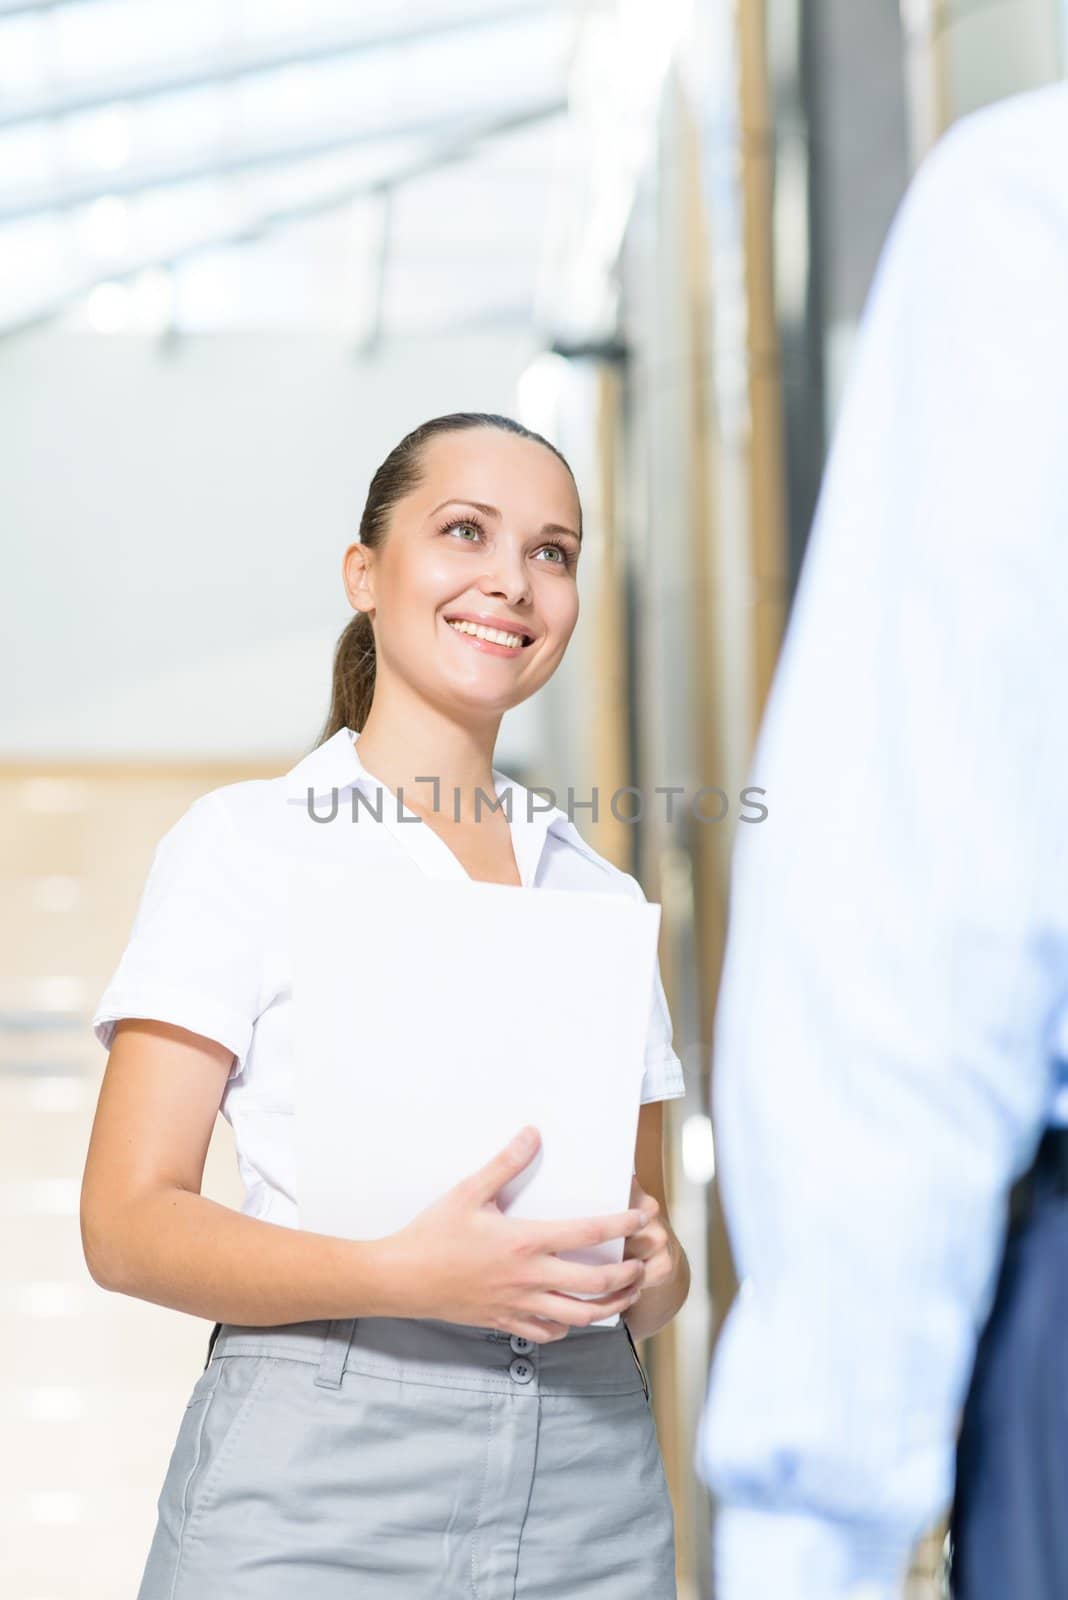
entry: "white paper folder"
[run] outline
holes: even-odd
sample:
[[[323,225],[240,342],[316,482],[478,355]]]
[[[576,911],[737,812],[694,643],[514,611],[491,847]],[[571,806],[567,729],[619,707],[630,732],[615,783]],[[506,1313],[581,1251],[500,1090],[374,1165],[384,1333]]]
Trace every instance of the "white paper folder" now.
[[[539,1128],[543,1145],[531,1165],[497,1195],[500,1207],[515,1217],[554,1219],[614,1214],[628,1209],[661,908],[619,894],[541,890],[399,872],[365,861],[351,866],[302,864],[293,873],[291,893],[297,1195],[301,1228],[351,1238],[378,1238],[400,1229],[460,1179],[484,1165],[527,1123]],[[590,1263],[622,1260],[623,1239],[561,1255]]]

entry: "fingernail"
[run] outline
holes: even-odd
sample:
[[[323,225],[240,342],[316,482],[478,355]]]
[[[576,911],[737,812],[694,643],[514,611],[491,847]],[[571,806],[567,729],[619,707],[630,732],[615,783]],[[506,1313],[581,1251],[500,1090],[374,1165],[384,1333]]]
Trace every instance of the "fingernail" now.
[[[649,1219],[648,1215],[643,1211],[639,1211],[638,1214],[640,1226],[644,1227],[648,1223]]]

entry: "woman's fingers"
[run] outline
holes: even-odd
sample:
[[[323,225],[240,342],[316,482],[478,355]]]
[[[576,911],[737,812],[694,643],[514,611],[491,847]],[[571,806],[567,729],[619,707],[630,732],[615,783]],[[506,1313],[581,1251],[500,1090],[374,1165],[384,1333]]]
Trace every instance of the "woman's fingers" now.
[[[572,1327],[584,1327],[629,1308],[639,1296],[645,1271],[644,1263],[636,1260],[596,1268],[552,1259],[545,1262],[547,1276],[553,1274],[552,1286],[530,1296],[524,1309],[527,1315],[510,1319],[509,1331],[531,1339],[540,1344],[564,1337]]]
[[[537,1252],[554,1253],[588,1248],[613,1240],[629,1237],[647,1224],[648,1219],[644,1213],[635,1208],[615,1215],[580,1219],[564,1219],[547,1222],[523,1222],[519,1224],[526,1231],[528,1247]]]
[[[529,1310],[540,1318],[552,1319],[573,1327],[585,1327],[606,1317],[622,1311],[634,1303],[640,1291],[629,1288],[614,1295],[588,1300],[574,1299],[567,1295],[548,1293],[533,1297],[529,1303]]]
[[[528,1318],[526,1319],[515,1319],[514,1324],[509,1327],[508,1331],[539,1344],[554,1342],[567,1336],[570,1331],[568,1326],[557,1321]]]
[[[641,1286],[645,1269],[644,1261],[636,1257],[626,1259],[620,1262],[594,1265],[564,1261],[554,1256],[546,1258],[540,1265],[540,1274],[546,1289],[570,1294],[582,1294],[600,1297],[616,1294],[623,1290]]]

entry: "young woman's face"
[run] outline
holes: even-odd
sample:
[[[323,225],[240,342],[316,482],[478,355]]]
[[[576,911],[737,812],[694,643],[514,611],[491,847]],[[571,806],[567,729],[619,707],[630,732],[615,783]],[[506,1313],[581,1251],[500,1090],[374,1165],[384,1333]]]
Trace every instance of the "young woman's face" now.
[[[396,672],[428,699],[500,713],[528,698],[550,678],[564,653],[578,617],[579,502],[570,474],[553,452],[539,443],[488,426],[435,436],[425,445],[421,486],[394,505],[387,537],[374,557],[370,581],[378,671]],[[501,633],[524,635],[522,645],[489,641],[472,631],[480,618]],[[451,624],[460,618],[474,619],[462,632]]]

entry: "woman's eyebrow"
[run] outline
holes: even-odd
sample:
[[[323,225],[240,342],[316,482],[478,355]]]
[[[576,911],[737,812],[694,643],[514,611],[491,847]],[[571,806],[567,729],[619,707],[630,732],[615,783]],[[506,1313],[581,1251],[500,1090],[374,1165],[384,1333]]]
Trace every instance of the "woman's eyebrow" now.
[[[432,516],[446,505],[453,504],[459,504],[472,505],[489,515],[500,517],[499,509],[487,504],[470,499],[465,499],[461,497],[450,497],[433,508],[428,515]],[[558,533],[568,535],[581,544],[581,535],[576,533],[571,529],[555,523],[546,523],[541,530],[542,533]]]

